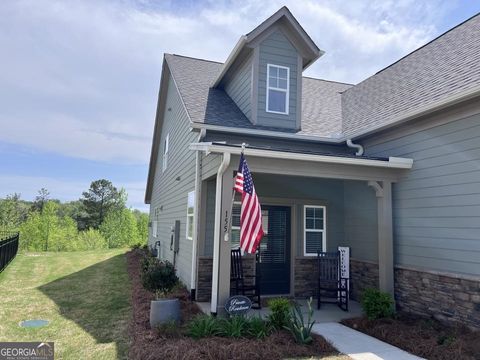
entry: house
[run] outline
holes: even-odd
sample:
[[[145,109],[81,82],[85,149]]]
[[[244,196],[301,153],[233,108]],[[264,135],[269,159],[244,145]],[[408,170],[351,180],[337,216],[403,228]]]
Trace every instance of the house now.
[[[168,54],[164,56],[145,202],[151,206],[149,244],[160,252],[160,256],[174,262],[179,275],[197,301],[210,301],[212,313],[219,312],[230,292],[230,249],[239,243],[239,203],[232,199],[233,176],[238,166],[242,143],[248,144],[245,153],[262,206],[263,226],[267,234],[262,241],[262,286],[264,294],[279,294],[301,297],[315,295],[316,250],[331,251],[342,245],[350,248],[351,295],[355,300],[366,287],[377,287],[394,295],[397,307],[407,311],[480,328],[480,15],[473,17],[357,85],[303,77],[301,72],[324,54],[287,9],[283,7],[251,32],[241,37],[225,63]],[[232,209],[232,227],[223,226]],[[247,267],[254,268],[253,258],[245,256]]]

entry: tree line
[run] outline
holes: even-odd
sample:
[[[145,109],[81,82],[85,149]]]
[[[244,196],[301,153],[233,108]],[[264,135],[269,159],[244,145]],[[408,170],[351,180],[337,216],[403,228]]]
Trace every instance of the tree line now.
[[[51,199],[49,191],[44,188],[40,189],[34,201],[26,201],[21,199],[19,193],[11,194],[0,200],[0,233],[20,231],[20,249],[34,251],[71,251],[122,247],[146,244],[148,235],[148,215],[137,210],[126,208],[127,194],[124,189],[117,189],[109,180],[101,179],[92,182],[89,189],[76,201],[62,202],[56,199]]]

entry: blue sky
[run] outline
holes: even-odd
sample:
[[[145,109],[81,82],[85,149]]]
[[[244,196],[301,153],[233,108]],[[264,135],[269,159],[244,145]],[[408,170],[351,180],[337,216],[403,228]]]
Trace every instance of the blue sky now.
[[[52,196],[64,200],[77,200],[93,179],[106,178],[129,192],[129,205],[141,209],[147,209],[143,202],[163,52],[174,53],[220,61],[224,61],[240,35],[248,32],[283,5],[287,5],[313,39],[327,53],[306,71],[305,75],[346,82],[357,83],[480,11],[480,3],[473,1],[400,0],[362,1],[186,1],[105,1],[5,0],[0,2],[0,51],[2,67],[0,74],[0,197],[18,191],[24,199],[31,200],[42,186],[48,188]]]

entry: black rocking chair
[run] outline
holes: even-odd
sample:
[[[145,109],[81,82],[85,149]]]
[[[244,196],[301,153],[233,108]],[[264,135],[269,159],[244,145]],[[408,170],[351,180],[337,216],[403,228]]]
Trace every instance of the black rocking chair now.
[[[244,273],[241,250],[240,249],[231,250],[231,273],[230,277],[231,281],[231,295],[243,295],[251,299],[252,303],[256,305],[251,308],[257,309],[261,309],[260,287],[259,262],[259,255],[258,250],[255,255],[256,263],[256,268],[255,275],[245,275]]]
[[[318,301],[317,308],[320,309],[322,303],[330,303],[337,304],[343,311],[348,311],[348,301],[349,297],[348,284],[349,279],[341,277],[340,264],[340,251],[335,252],[317,252],[318,264]],[[325,294],[329,296],[324,297],[328,300],[323,300],[321,296]]]

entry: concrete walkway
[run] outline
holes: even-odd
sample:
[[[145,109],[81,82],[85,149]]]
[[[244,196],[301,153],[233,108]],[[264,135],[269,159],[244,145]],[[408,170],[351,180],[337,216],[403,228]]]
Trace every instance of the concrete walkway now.
[[[333,323],[318,323],[313,326],[313,332],[324,337],[328,341],[339,351],[356,360],[418,360],[422,359],[391,345],[365,334],[340,324],[331,322]]]

